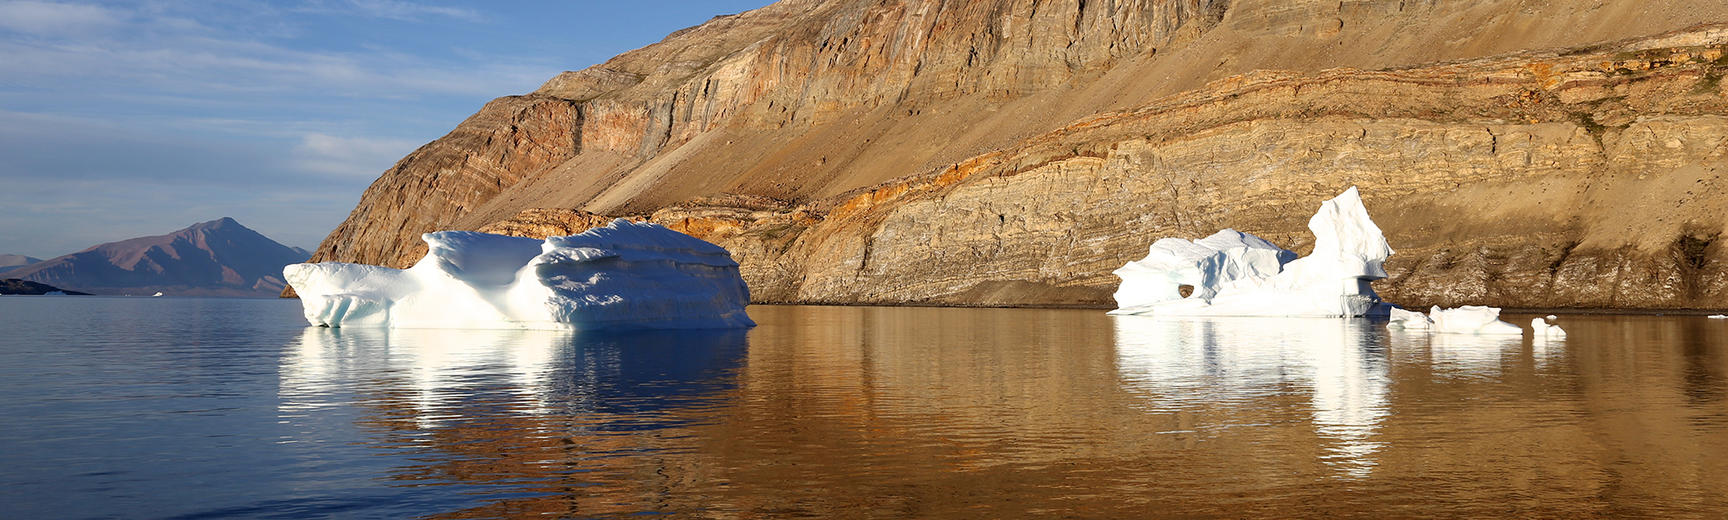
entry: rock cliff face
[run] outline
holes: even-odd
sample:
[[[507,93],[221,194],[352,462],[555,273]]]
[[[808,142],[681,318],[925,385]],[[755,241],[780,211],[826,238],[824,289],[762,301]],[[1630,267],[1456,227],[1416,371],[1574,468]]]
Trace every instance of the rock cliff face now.
[[[408,156],[370,188],[350,218],[325,241],[314,258],[405,266],[419,256],[417,234],[434,229],[488,229],[531,235],[574,232],[617,214],[649,219],[727,246],[739,258],[756,299],[771,302],[1107,305],[1116,281],[1109,273],[1162,236],[1198,237],[1229,226],[1302,250],[1307,217],[1321,201],[1355,184],[1398,252],[1377,290],[1393,301],[1419,305],[1479,303],[1531,307],[1728,308],[1728,250],[1718,238],[1728,226],[1728,198],[1719,192],[1728,153],[1728,27],[1728,5],[1699,1],[1116,1],[790,1],[695,27],[591,69],[559,75],[532,95],[496,100],[449,135]]]

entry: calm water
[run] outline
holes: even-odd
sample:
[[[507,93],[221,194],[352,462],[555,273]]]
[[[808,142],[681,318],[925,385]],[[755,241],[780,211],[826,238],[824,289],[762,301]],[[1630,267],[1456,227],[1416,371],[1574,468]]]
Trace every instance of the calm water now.
[[[4,297],[0,307],[0,518],[586,517],[657,513],[686,517],[1023,517],[1464,516],[1721,518],[1728,508],[1728,321],[1688,317],[1565,317],[1570,340],[1543,346],[1523,339],[1407,336],[1366,321],[1276,320],[1161,321],[1084,311],[795,307],[752,307],[760,326],[747,332],[572,334],[535,332],[330,330],[304,327],[294,301]]]

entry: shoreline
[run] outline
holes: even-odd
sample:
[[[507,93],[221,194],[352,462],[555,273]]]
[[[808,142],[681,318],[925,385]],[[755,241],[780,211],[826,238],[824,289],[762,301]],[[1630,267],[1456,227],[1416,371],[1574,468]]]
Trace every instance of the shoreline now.
[[[898,304],[894,303],[842,303],[820,302],[753,302],[749,305],[774,306],[862,307],[913,308],[1018,309],[1073,310],[1094,310],[1105,311],[1114,310],[1116,306],[1087,304],[1039,304],[1015,305],[958,304],[919,302]],[[1679,315],[1705,316],[1719,314],[1728,314],[1728,308],[1647,309],[1625,308],[1543,308],[1499,307],[1503,313],[1518,314],[1595,315],[1646,315],[1650,316]],[[1434,305],[1408,306],[1398,305],[1403,309],[1425,311]]]

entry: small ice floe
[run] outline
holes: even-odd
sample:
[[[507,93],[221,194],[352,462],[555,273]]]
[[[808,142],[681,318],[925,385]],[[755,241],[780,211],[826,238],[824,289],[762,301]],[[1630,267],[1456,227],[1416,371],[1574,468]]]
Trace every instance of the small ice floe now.
[[[1543,318],[1538,318],[1532,319],[1531,323],[1533,336],[1538,340],[1564,338],[1566,334],[1564,330],[1556,324],[1557,316],[1549,315]]]
[[[1437,333],[1459,334],[1502,335],[1523,334],[1523,329],[1513,324],[1499,320],[1500,308],[1484,306],[1464,306],[1452,309],[1443,309],[1434,305],[1427,316],[1433,321],[1432,330]]]
[[[1390,309],[1390,317],[1389,327],[1398,329],[1428,331],[1434,322],[1421,312],[1409,311],[1395,306]]]
[[[1131,262],[1112,272],[1123,281],[1113,296],[1119,307],[1110,314],[1169,316],[1262,316],[1337,317],[1384,316],[1389,308],[1369,286],[1370,282],[1389,276],[1382,265],[1393,252],[1379,227],[1371,220],[1355,186],[1325,203],[1307,224],[1316,238],[1312,253],[1304,258],[1251,234],[1226,229],[1198,241],[1164,237],[1151,245],[1145,259]]]

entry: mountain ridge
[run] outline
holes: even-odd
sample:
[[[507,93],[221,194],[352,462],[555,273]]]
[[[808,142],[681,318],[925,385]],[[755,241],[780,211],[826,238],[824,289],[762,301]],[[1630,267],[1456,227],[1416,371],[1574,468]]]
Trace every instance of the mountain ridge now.
[[[0,254],[0,273],[27,266],[28,265],[41,262],[41,259],[36,258],[24,255],[8,254]]]
[[[98,294],[132,294],[145,295],[160,292],[191,296],[267,297],[279,294],[286,286],[281,277],[282,266],[306,260],[303,250],[282,245],[228,217],[222,217],[166,234],[140,237],[95,245],[80,251],[40,262],[6,273],[6,278],[15,278]]]

